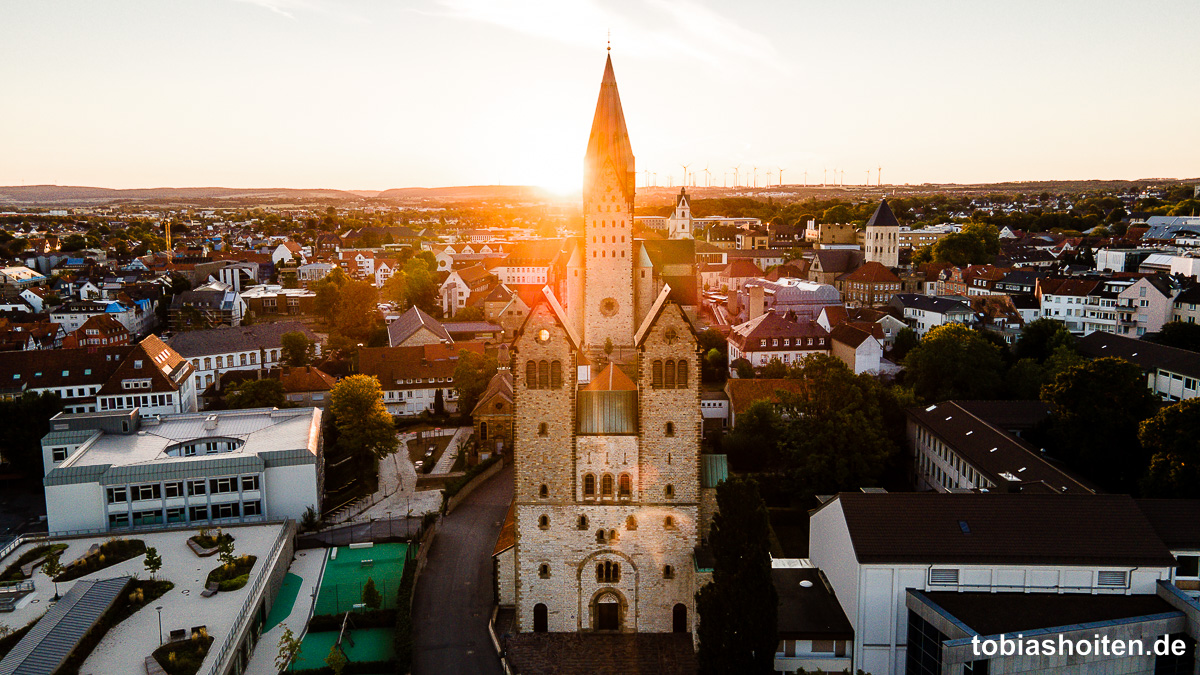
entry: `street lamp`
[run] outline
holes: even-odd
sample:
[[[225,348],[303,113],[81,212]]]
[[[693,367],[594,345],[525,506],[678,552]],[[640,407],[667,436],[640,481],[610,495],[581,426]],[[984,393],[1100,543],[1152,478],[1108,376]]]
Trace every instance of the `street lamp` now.
[[[162,624],[161,613],[164,607],[160,605],[156,607],[158,615],[158,623],[159,633],[160,647],[163,643],[162,630]]]

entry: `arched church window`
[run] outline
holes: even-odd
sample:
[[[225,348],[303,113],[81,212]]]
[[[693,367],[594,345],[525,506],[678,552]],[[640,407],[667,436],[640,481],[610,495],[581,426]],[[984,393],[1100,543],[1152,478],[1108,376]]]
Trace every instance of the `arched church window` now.
[[[607,237],[603,236],[601,238],[601,243],[606,243],[606,238]]]
[[[550,373],[550,387],[555,389],[562,388],[562,366],[560,360],[555,360],[551,362]]]
[[[623,249],[621,252],[621,257],[624,258],[625,256],[625,252]]]
[[[688,366],[686,360],[680,360],[677,365],[677,388],[688,388]]]
[[[526,385],[528,389],[537,389],[537,365],[535,361],[529,360],[526,365]]]
[[[613,478],[611,474],[605,474],[602,479],[601,484],[601,495],[605,497],[611,497],[613,493]]]
[[[539,492],[539,497],[544,498],[548,498],[549,494],[548,485],[544,483],[540,485]]]
[[[674,360],[666,360],[664,368],[664,379],[663,386],[668,389],[675,388],[676,376],[676,369]]]
[[[577,530],[586,530],[588,527],[588,519],[586,515],[579,515],[577,521]]]
[[[589,473],[584,476],[584,495],[590,497],[595,495],[596,486],[595,483],[595,476]]]
[[[538,431],[538,435],[543,436],[548,435],[548,427],[547,423],[539,423]]]
[[[626,518],[626,529],[631,531],[637,529],[637,519],[631,515]]]
[[[609,542],[615,542],[619,540],[619,535],[616,529],[609,529],[607,535]]]
[[[675,522],[673,516],[666,516],[664,519],[664,529],[675,529]]]
[[[618,486],[619,496],[627,498],[631,496],[631,477],[627,474],[622,474],[619,478]]]
[[[538,389],[544,389],[549,388],[549,383],[550,375],[549,377],[550,367],[548,361],[543,360],[538,363]]]
[[[602,583],[615,583],[620,581],[620,567],[619,563],[611,561],[606,561],[601,563],[597,563],[596,570],[597,582]]]
[[[540,529],[548,529],[550,525],[550,521],[548,515],[541,515],[539,518],[538,525]]]
[[[543,563],[539,565],[538,571],[539,577],[544,579],[550,577],[550,568],[547,563]]]
[[[601,257],[603,258],[607,257],[607,251],[601,251]]]
[[[664,489],[664,494],[666,498],[674,498],[674,489],[672,484],[667,484]]]
[[[665,427],[665,436],[674,436],[675,430],[673,422],[667,421]]]
[[[662,387],[663,377],[663,362],[660,360],[655,360],[652,364],[652,377],[651,386],[656,389]]]
[[[595,538],[597,543],[604,543],[606,538],[605,536],[606,534],[604,529],[599,529],[596,531]]]

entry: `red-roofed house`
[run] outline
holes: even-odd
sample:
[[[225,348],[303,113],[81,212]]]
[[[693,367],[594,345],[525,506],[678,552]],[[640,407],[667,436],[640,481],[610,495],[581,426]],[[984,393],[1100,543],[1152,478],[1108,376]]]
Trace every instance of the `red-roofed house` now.
[[[839,276],[837,280],[848,307],[864,306],[869,307],[886,305],[895,293],[901,292],[901,279],[880,263],[871,261],[865,263],[856,270]]]

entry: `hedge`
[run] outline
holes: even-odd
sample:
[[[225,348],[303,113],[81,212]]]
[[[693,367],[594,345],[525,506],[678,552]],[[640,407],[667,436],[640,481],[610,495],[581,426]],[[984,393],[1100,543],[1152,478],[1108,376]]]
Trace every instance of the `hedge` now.
[[[22,554],[15,562],[8,566],[0,576],[0,581],[20,581],[27,578],[21,571],[21,567],[42,557],[57,552],[61,552],[69,546],[63,542],[58,544],[45,544],[39,545]]]
[[[395,667],[395,672],[399,675],[404,675],[411,670],[413,657],[412,618],[412,605],[413,589],[415,578],[415,561],[409,561],[404,567],[397,595],[395,632],[393,640]]]
[[[99,551],[79,559],[66,566],[64,571],[53,580],[57,582],[61,582],[73,580],[143,554],[146,548],[144,541],[135,539],[112,539],[100,545]]]
[[[256,556],[248,555],[243,555],[236,558],[231,565],[222,564],[210,572],[206,580],[206,586],[217,583],[220,591],[232,591],[244,587],[248,581],[249,574],[257,560]]]

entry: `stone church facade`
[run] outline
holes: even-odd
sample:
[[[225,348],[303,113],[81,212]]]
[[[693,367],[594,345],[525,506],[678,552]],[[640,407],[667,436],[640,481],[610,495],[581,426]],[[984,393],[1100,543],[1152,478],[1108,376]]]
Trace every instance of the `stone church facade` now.
[[[694,629],[696,576],[694,556],[712,495],[701,496],[699,374],[696,331],[666,284],[656,288],[647,251],[631,234],[634,199],[634,160],[610,58],[606,65],[585,161],[584,196],[585,233],[575,244],[567,269],[566,299],[560,299],[547,287],[515,338],[512,353],[515,479],[513,567],[517,628],[521,631],[576,632],[689,632]]]

